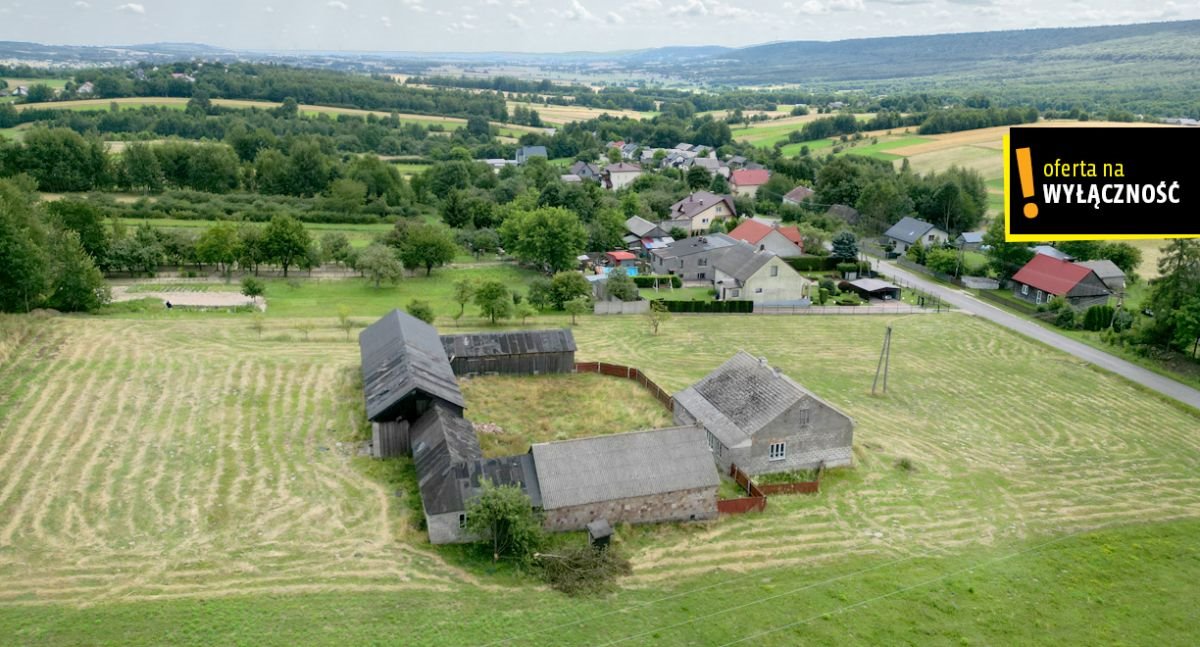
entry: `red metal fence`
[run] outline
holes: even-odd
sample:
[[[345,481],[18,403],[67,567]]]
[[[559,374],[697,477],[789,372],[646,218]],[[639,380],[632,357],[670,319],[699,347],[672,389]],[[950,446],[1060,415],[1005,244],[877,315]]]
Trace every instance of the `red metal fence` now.
[[[745,498],[722,500],[718,500],[717,505],[718,514],[741,514],[753,511],[764,511],[768,500],[764,497],[745,497]]]
[[[635,381],[646,389],[669,411],[673,411],[673,401],[671,395],[647,377],[638,369],[631,367],[600,362],[579,362],[575,364],[575,372],[594,373],[628,379]]]
[[[819,481],[808,481],[806,482],[798,482],[783,484],[765,484],[757,486],[760,491],[765,495],[780,494],[809,494],[819,492]]]
[[[735,464],[731,464],[729,474],[737,484],[746,490],[749,496],[741,498],[718,501],[718,513],[741,514],[754,510],[759,511],[764,511],[767,503],[767,495],[774,494],[791,494],[802,493],[806,494],[819,492],[819,480],[781,484],[758,485],[745,473],[740,470]]]

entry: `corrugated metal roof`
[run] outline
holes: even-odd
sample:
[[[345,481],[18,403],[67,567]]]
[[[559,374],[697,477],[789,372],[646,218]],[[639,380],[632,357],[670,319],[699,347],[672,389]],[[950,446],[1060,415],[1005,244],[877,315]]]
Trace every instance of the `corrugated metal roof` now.
[[[677,427],[586,438],[560,442],[535,444],[532,448],[544,509],[549,510],[566,507],[719,485],[719,478],[703,429],[696,427]]]
[[[481,452],[476,434],[471,423],[443,406],[436,404],[419,418],[410,429],[414,461],[417,473],[421,497],[427,516],[465,510],[463,492],[460,481],[469,477],[469,463],[481,459]]]
[[[470,477],[459,482],[463,492],[464,504],[479,493],[484,477],[495,486],[519,486],[530,499],[532,506],[540,508],[543,504],[536,470],[532,454],[527,453],[514,456],[487,459],[476,461],[469,466]]]
[[[1090,268],[1042,254],[1035,254],[1033,258],[1012,277],[1013,281],[1031,286],[1052,295],[1063,296],[1068,294],[1093,272]],[[1107,290],[1097,288],[1089,289],[1081,288],[1080,293],[1072,296],[1097,296],[1103,294],[1109,294]]]
[[[545,353],[574,352],[577,348],[570,329],[554,329],[534,331],[512,331],[489,333],[471,333],[455,335],[442,335],[441,342],[445,355],[449,360],[458,357],[477,357]]]
[[[416,390],[465,408],[464,399],[436,331],[434,327],[399,310],[393,310],[360,333],[359,338],[367,416],[371,421],[390,421],[396,419],[396,409]]]

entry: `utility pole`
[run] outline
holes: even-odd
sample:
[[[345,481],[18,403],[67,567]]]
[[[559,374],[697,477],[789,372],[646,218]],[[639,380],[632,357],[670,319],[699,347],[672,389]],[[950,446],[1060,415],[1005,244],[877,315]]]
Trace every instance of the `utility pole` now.
[[[887,326],[885,336],[874,380],[872,386],[872,395],[876,394],[876,389],[879,379],[881,371],[883,375],[882,393],[887,393],[887,377],[890,364],[890,342],[892,334],[892,326]]]

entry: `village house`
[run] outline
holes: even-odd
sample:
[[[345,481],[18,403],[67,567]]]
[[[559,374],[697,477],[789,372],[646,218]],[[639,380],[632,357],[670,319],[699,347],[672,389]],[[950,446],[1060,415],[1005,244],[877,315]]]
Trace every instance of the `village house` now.
[[[547,150],[545,146],[525,146],[517,149],[516,153],[515,160],[518,165],[523,165],[535,157],[548,158]]]
[[[903,254],[912,246],[919,243],[927,247],[936,247],[947,241],[949,236],[946,232],[927,222],[912,217],[906,216],[886,231],[883,236],[885,246],[889,243],[893,244],[895,253]]]
[[[532,330],[442,335],[440,339],[455,376],[503,374],[534,375],[553,373],[570,373],[574,371],[576,345],[570,329]]]
[[[959,249],[966,250],[975,251],[980,249],[983,243],[983,234],[980,232],[962,232],[955,240],[955,244]]]
[[[783,196],[782,203],[793,206],[798,206],[804,201],[812,198],[815,193],[812,188],[801,185],[796,187]]]
[[[670,206],[667,220],[660,223],[660,227],[668,232],[677,228],[686,232],[690,235],[704,234],[710,231],[714,223],[737,217],[733,199],[727,195],[718,195],[703,190],[691,194]]]
[[[1042,254],[1035,254],[1032,259],[1013,276],[1011,281],[1014,295],[1023,300],[1035,304],[1046,303],[1052,297],[1059,297],[1075,308],[1084,309],[1094,305],[1103,305],[1107,303],[1110,293],[1109,289],[1093,270],[1082,265],[1058,259]]]
[[[1044,255],[1059,260],[1070,262],[1075,260],[1073,256],[1059,250],[1055,247],[1050,245],[1035,245],[1032,249],[1035,255]]]
[[[607,266],[611,268],[619,268],[623,270],[636,270],[638,263],[637,256],[628,251],[620,250],[606,252],[604,255],[604,261]]]
[[[581,161],[577,161],[568,169],[568,174],[576,176],[582,180],[587,180],[599,182],[601,179],[601,171],[596,165]]]
[[[76,94],[81,96],[86,95],[92,95],[95,91],[95,86],[93,82],[88,81],[78,86],[76,90]]]
[[[619,190],[630,184],[641,175],[642,170],[639,166],[625,162],[616,163],[604,167],[602,174],[603,185],[607,188],[614,191]]]
[[[719,300],[741,300],[759,303],[793,303],[810,297],[812,282],[801,275],[778,256],[769,251],[762,251],[740,242],[727,248],[713,259],[713,284]]]
[[[1116,294],[1124,293],[1127,279],[1126,274],[1114,263],[1110,260],[1104,259],[1089,261],[1082,261],[1076,262],[1077,265],[1091,269],[1101,280],[1109,290]]]
[[[582,530],[591,522],[603,519],[610,524],[705,520],[716,518],[719,477],[710,454],[704,429],[694,426],[624,433],[533,445],[531,451],[536,469],[546,529],[558,531]]]
[[[729,179],[731,187],[735,195],[748,197],[756,197],[760,187],[768,182],[770,178],[770,172],[764,169],[755,169],[743,168],[732,172]]]
[[[674,396],[674,420],[678,425],[700,425],[706,430],[711,456],[724,474],[732,463],[749,475],[784,472],[794,470],[851,465],[854,421],[843,412],[770,366],[765,358],[756,358],[741,350],[736,355],[698,382]]]
[[[649,250],[663,248],[675,240],[659,226],[638,216],[632,216],[626,220],[625,226],[628,233],[623,237],[623,241],[628,249],[644,255]]]
[[[650,255],[652,273],[663,275],[677,275],[685,282],[703,281],[709,284],[715,274],[714,261],[726,248],[736,245],[746,245],[723,234],[714,234],[704,236],[692,237],[675,241],[662,248],[651,250]]]
[[[735,239],[743,241],[753,246],[757,249],[768,251],[785,258],[801,256],[804,252],[802,236],[796,226],[780,226],[777,222],[767,223],[752,218],[744,221],[729,232],[729,236]]]

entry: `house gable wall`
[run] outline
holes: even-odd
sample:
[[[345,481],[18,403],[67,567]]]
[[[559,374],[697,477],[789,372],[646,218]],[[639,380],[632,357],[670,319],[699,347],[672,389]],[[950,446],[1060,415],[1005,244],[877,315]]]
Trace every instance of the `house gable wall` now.
[[[826,467],[849,466],[852,461],[853,422],[842,413],[810,397],[802,399],[754,435],[750,447],[742,459],[735,458],[739,467],[750,475],[814,468],[823,463]],[[785,442],[785,457],[781,460],[771,460],[769,455],[771,443]],[[802,410],[808,410],[808,424],[802,425]]]
[[[810,281],[802,276],[780,258],[776,257],[766,263],[746,281],[739,299],[759,302],[792,301],[806,298],[809,294]],[[771,277],[771,267],[777,268],[777,276]]]

